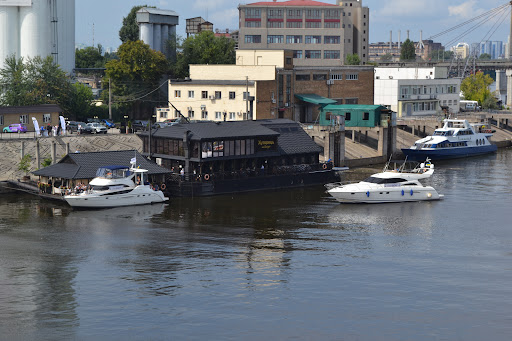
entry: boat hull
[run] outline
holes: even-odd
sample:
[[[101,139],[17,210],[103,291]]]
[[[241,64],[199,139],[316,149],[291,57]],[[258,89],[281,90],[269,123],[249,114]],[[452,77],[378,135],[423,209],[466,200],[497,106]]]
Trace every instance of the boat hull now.
[[[428,187],[416,188],[406,187],[375,189],[364,191],[360,191],[346,190],[342,187],[332,189],[327,192],[341,203],[390,203],[405,202],[428,201],[439,200],[443,198],[443,195],[438,194],[434,188],[427,186]]]
[[[72,207],[89,208],[104,208],[128,206],[141,205],[164,202],[168,200],[161,191],[138,191],[135,189],[128,193],[109,195],[86,194],[78,195],[70,195],[64,197],[65,201]]]
[[[443,148],[437,150],[429,149],[414,149],[406,148],[402,149],[402,151],[408,160],[416,161],[420,161],[424,160],[428,158],[434,161],[437,160],[443,160],[468,157],[486,154],[496,152],[498,146],[490,144],[492,145],[469,147]]]

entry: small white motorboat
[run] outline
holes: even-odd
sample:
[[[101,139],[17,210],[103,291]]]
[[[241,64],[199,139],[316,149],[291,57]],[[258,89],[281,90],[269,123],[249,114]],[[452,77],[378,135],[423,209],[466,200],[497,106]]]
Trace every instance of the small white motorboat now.
[[[148,170],[137,168],[133,162],[131,167],[121,166],[107,166],[99,168],[97,172],[97,176],[89,183],[89,188],[80,193],[74,193],[63,197],[69,205],[73,207],[92,208],[103,208],[160,203],[169,200],[164,195],[162,191],[152,188],[147,179]]]
[[[346,184],[327,184],[328,193],[341,203],[381,203],[404,202],[432,200],[438,200],[443,198],[444,196],[438,193],[432,186],[423,186],[419,180],[431,177],[434,172],[434,166],[429,159],[420,164],[416,163],[414,167],[411,166],[411,162],[404,161],[398,168],[396,162],[393,168],[389,167],[391,162],[388,162],[382,172],[374,174],[368,178],[358,183]]]

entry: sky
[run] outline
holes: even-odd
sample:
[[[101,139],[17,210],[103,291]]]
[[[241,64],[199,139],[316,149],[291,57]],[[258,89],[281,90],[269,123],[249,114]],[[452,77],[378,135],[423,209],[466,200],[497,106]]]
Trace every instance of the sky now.
[[[122,18],[127,16],[133,6],[140,5],[148,5],[163,9],[175,11],[179,16],[178,36],[185,37],[185,19],[200,16],[213,23],[215,29],[226,30],[224,29],[238,30],[238,5],[251,3],[260,1],[219,0],[76,0],[76,43],[88,46],[102,44],[104,48],[116,48],[121,44],[118,33],[122,25]],[[421,29],[423,33],[423,39],[427,39],[507,3],[506,0],[384,0],[363,0],[363,6],[370,8],[370,43],[381,42],[389,42],[390,32],[393,31],[393,41],[398,41],[398,30],[401,30],[401,41],[406,39],[406,30],[410,30],[410,40],[419,41]],[[455,45],[459,42],[471,43],[486,40],[497,40],[506,42],[510,31],[510,5],[507,11],[497,13],[466,35],[462,33],[471,28],[475,21],[450,34],[444,34],[434,40],[445,45]],[[318,0],[322,2],[335,4],[337,0]]]

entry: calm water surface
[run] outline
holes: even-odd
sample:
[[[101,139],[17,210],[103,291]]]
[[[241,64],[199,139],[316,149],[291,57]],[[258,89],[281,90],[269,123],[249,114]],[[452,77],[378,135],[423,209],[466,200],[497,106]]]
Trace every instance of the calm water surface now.
[[[436,164],[436,172],[430,182],[446,199],[436,202],[370,205],[339,205],[320,188],[196,199],[173,199],[170,204],[91,211],[74,211],[63,205],[39,200],[34,196],[4,195],[0,197],[0,339],[69,340],[183,339],[192,340],[218,339],[249,340],[511,340],[512,334],[512,150],[504,150],[495,155]],[[348,172],[345,176],[358,180],[366,176],[362,170]]]

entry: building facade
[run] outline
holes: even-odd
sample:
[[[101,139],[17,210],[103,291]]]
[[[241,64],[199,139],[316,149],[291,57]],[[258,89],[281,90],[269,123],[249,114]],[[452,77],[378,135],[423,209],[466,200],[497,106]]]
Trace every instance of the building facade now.
[[[368,60],[369,14],[369,7],[363,7],[361,0],[337,0],[336,5],[310,0],[293,0],[278,2],[274,0],[273,2],[258,2],[239,6],[239,49],[273,49],[280,50],[287,49],[293,51],[294,64],[298,66],[338,66],[343,65],[347,55],[358,54],[361,61],[364,65]]]
[[[40,127],[43,126],[45,127],[49,125],[54,126],[60,124],[59,117],[63,111],[58,105],[52,104],[44,104],[46,105],[26,106],[20,106],[0,107],[0,131],[11,124],[18,123],[26,125],[28,131],[35,131],[35,130],[32,118],[36,119]]]
[[[459,113],[460,90],[461,78],[448,78],[448,72],[447,68],[434,68],[375,68],[375,104],[381,105],[385,106],[393,111],[397,112],[398,117],[433,115],[439,114],[445,109],[452,113]]]
[[[298,99],[296,95],[305,94],[314,94],[333,99],[334,103],[343,104],[373,104],[374,84],[374,66],[303,67],[294,67],[292,51],[254,50],[237,50],[236,65],[190,65],[190,81],[169,81],[169,100],[176,109],[160,110],[157,115],[157,121],[179,118],[179,113],[192,120],[233,121],[251,119],[265,119],[286,118],[302,122],[315,122],[319,110],[314,104]]]

